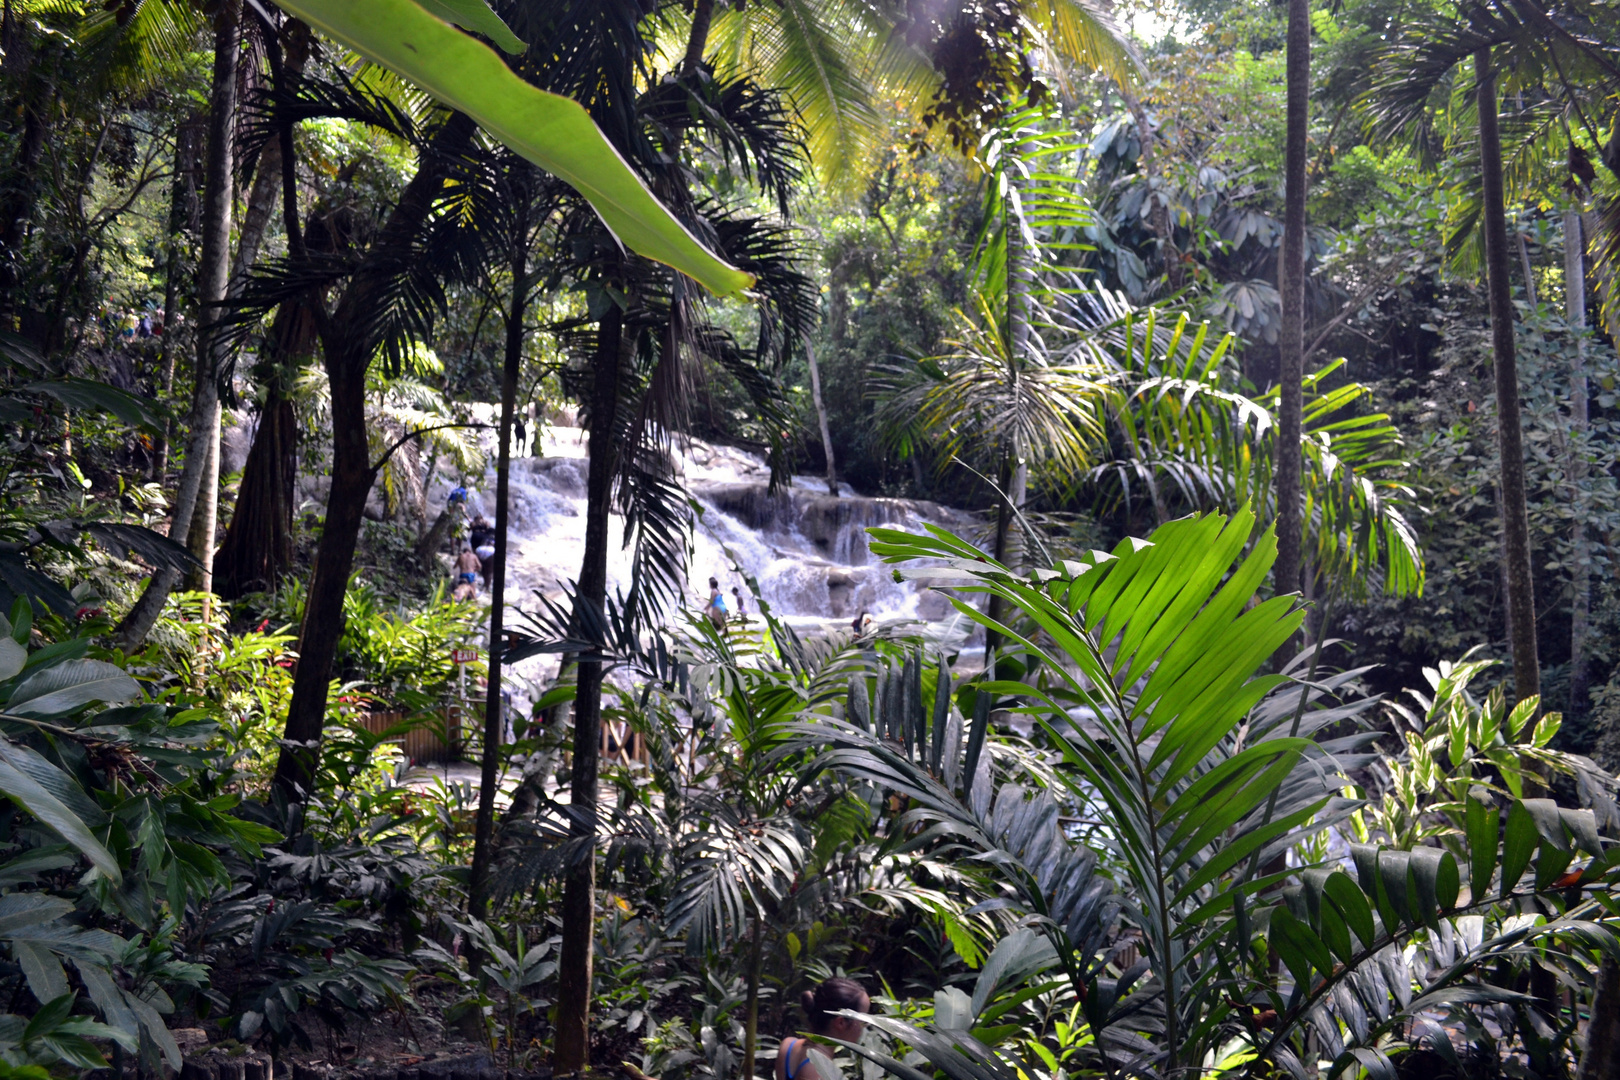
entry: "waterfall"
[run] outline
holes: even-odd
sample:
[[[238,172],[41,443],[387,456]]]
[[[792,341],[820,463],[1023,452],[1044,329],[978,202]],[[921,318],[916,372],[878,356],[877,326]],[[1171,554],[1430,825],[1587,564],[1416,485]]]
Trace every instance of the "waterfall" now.
[[[769,469],[759,456],[734,448],[691,440],[678,454],[685,485],[703,511],[695,524],[685,603],[695,609],[707,603],[709,577],[716,577],[730,607],[732,587],[739,588],[751,613],[762,599],[795,627],[810,629],[848,624],[865,610],[878,622],[895,619],[938,620],[951,612],[945,597],[909,582],[898,583],[868,549],[866,527],[879,524],[918,532],[926,522],[962,531],[972,525],[970,515],[928,502],[857,496],[846,486],[840,497],[829,496],[823,478],[797,477],[774,494],[768,491]],[[510,478],[507,604],[533,608],[535,590],[557,597],[560,583],[577,577],[582,558],[586,495],[585,433],[578,428],[548,426],[541,431],[537,456],[513,457]],[[629,589],[630,552],[622,543],[623,519],[613,515],[608,590]],[[469,485],[469,512],[493,520],[494,452],[478,486]],[[430,507],[441,507],[454,481],[438,476],[428,493]],[[759,596],[753,596],[748,579],[757,581]]]

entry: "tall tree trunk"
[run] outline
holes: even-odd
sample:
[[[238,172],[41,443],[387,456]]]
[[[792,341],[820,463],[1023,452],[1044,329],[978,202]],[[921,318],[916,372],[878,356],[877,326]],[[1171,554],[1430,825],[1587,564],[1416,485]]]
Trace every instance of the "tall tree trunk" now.
[[[1525,473],[1509,272],[1510,260],[1506,221],[1495,74],[1489,47],[1475,52],[1480,151],[1483,196],[1482,221],[1484,231],[1498,425],[1504,544],[1508,573],[1508,602],[1512,625],[1511,646],[1515,699],[1521,701],[1539,694],[1539,663],[1525,484]]]
[[[198,392],[193,417],[202,430],[194,430],[188,448],[188,463],[194,448],[203,452],[187,546],[201,565],[189,583],[205,594],[212,590],[212,565],[217,529],[220,451],[220,422],[219,381],[225,368],[227,346],[222,331],[225,315],[221,307],[228,295],[231,228],[234,199],[234,144],[241,31],[242,0],[227,0],[221,5],[216,24],[214,84],[210,103],[202,261],[199,277],[199,321]]]
[[[600,322],[590,405],[588,496],[584,557],[578,583],[579,601],[605,606],[611,499],[616,464],[614,442],[623,338],[623,311],[612,305]],[[562,940],[559,961],[557,1030],[553,1071],[558,1074],[578,1072],[589,1065],[589,1024],[592,984],[594,921],[595,862],[593,840],[566,874],[562,906]],[[600,661],[582,660],[578,663],[570,802],[581,814],[573,827],[583,835],[594,837],[598,787],[602,669]]]
[[[504,732],[501,691],[502,671],[504,596],[507,561],[509,516],[508,503],[511,440],[516,395],[523,350],[525,302],[528,293],[526,240],[528,231],[520,216],[512,261],[512,297],[506,328],[495,502],[495,562],[490,582],[490,622],[487,691],[480,784],[469,894],[469,915],[484,919],[488,901],[488,876],[493,853],[493,831],[500,748]]]
[[[1578,1080],[1620,1080],[1620,963],[1605,954],[1601,962],[1579,1067]]]
[[[1572,526],[1572,585],[1569,711],[1575,717],[1586,715],[1589,703],[1589,683],[1584,649],[1589,625],[1591,582],[1590,549],[1582,517],[1585,513],[1588,472],[1585,443],[1589,433],[1589,402],[1585,360],[1587,320],[1584,235],[1580,215],[1572,210],[1564,214],[1566,321],[1577,339],[1571,374],[1570,405],[1574,451],[1570,465],[1574,519]]]
[[[1008,177],[1012,204],[1008,217],[1007,252],[1007,328],[1009,353],[1015,379],[1019,376],[1030,354],[1030,311],[1035,283],[1035,275],[1030,250],[1025,242],[1019,191],[1018,177],[1016,173]],[[1006,497],[1015,516],[1025,508],[1029,472],[1028,447],[1017,447]],[[1019,572],[1025,568],[1027,543],[1021,521],[1016,521],[1005,554],[1011,568]]]
[[[266,386],[266,398],[244,468],[235,510],[216,559],[216,591],[224,598],[234,598],[256,587],[272,588],[293,565],[293,503],[296,478],[297,415],[286,392],[298,361],[314,349],[317,320],[308,306],[291,300],[278,309],[269,337],[268,362],[260,366]],[[276,139],[265,141],[258,160],[252,189],[239,233],[238,249],[227,294],[233,299],[241,295],[279,198],[290,255],[301,260],[305,255],[297,196],[296,157],[291,120],[284,119],[278,126]],[[310,38],[307,25],[290,19],[283,30],[292,47],[283,60],[280,31],[267,25],[266,40],[276,87],[286,91],[288,75],[301,73],[307,60]]]
[[[167,401],[172,392],[178,352],[176,339],[180,322],[178,308],[183,270],[182,256],[197,210],[198,118],[189,116],[176,127],[175,173],[172,185],[165,278],[163,334],[160,342],[158,363],[161,400]],[[166,484],[170,441],[173,435],[171,420],[166,415],[163,430],[154,444],[150,478],[162,487]]]
[[[215,54],[207,136],[201,253],[197,277],[199,307],[196,378],[186,453],[171,518],[170,537],[197,539],[188,545],[205,570],[197,585],[210,587],[216,505],[220,410],[218,384],[223,347],[218,331],[228,287],[232,206],[232,144],[236,107],[242,0],[223,0],[215,15]],[[128,650],[142,642],[181,576],[174,571],[157,572],[115,632],[115,639]]]
[[[477,126],[463,114],[453,113],[436,133],[378,237],[350,279],[330,317],[320,314],[323,360],[329,378],[333,434],[332,479],[321,537],[307,594],[292,695],[284,735],[285,747],[278,760],[274,783],[285,795],[300,800],[314,779],[336,647],[343,633],[343,603],[367,498],[376,476],[368,452],[365,419],[365,379],[376,344],[366,332],[366,313],[379,305],[394,276],[411,256],[414,238],[428,217],[443,182],[446,165],[470,140]]]
[[[762,971],[763,927],[763,916],[756,913],[751,930],[746,975],[745,1020],[745,1033],[742,1080],[753,1080],[756,1074],[759,1009],[759,995]]]
[[[683,71],[691,72],[701,61],[712,21],[714,0],[696,0],[693,16],[693,20],[683,61]]]
[[[813,343],[806,337],[804,344],[810,379],[813,406],[817,414],[819,430],[826,461],[826,477],[829,494],[837,498],[839,494],[835,457],[828,418],[822,397],[818,363],[816,359]]]
[[[1277,553],[1275,565],[1275,589],[1281,595],[1301,589],[1301,552],[1303,544],[1302,499],[1302,440],[1307,172],[1310,75],[1310,16],[1308,0],[1289,0],[1286,63],[1286,113],[1284,229],[1279,264],[1281,319],[1279,339],[1279,415],[1275,488]]]
[[[1028,301],[1033,282],[1033,272],[1028,263],[1021,223],[1016,205],[1017,195],[1015,175],[1008,173],[1009,194],[1004,209],[1006,264],[1006,344],[1009,388],[1016,392],[1016,384],[1029,347]],[[998,476],[1001,493],[997,505],[994,555],[997,560],[1015,572],[1021,569],[1023,545],[1018,518],[1026,496],[1028,469],[1024,448],[1016,437],[1005,455]],[[1005,601],[992,594],[987,612],[992,619],[1003,622],[1009,613]],[[986,628],[986,664],[991,652],[1001,645],[1001,634]]]

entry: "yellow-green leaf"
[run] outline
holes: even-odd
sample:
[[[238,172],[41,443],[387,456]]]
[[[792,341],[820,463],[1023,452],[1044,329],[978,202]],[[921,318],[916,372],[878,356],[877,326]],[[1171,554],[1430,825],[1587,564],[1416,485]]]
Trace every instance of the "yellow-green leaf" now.
[[[657,199],[576,101],[540,89],[522,80],[487,46],[444,21],[413,0],[287,0],[278,4],[330,37],[417,84],[441,102],[468,115],[515,152],[573,186],[590,202],[609,229],[631,250],[691,276],[716,295],[730,295],[753,284],[753,276],[728,264],[700,243]]]
[[[506,52],[516,55],[525,51],[526,45],[489,6],[484,0],[420,0],[421,5],[433,14],[466,30],[484,35]]]

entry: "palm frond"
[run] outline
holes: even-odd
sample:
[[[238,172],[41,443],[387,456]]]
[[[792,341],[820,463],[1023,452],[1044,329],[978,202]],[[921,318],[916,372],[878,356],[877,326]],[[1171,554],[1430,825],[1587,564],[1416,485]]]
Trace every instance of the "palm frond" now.
[[[887,34],[874,28],[867,6],[853,3],[814,3],[809,0],[785,0],[768,8],[751,5],[744,8],[722,7],[715,15],[708,55],[719,78],[730,80],[749,75],[761,85],[781,88],[805,124],[811,162],[827,182],[838,183],[873,150],[886,127],[872,99],[872,52],[881,48]]]

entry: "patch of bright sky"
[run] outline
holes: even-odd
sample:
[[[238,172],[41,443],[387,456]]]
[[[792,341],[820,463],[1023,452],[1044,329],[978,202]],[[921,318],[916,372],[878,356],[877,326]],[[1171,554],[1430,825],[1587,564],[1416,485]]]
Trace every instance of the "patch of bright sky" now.
[[[1115,6],[1115,15],[1120,27],[1144,49],[1150,50],[1167,42],[1185,41],[1191,36],[1193,24],[1187,13],[1171,0],[1124,0]]]

